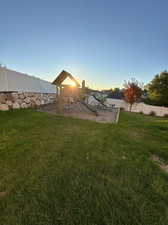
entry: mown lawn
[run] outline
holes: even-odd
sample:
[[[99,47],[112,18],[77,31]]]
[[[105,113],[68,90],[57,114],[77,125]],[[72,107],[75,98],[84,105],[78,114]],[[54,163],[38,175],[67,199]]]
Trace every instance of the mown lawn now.
[[[168,164],[168,120],[164,119],[130,113],[122,112],[118,125],[110,124],[99,124],[95,122],[61,117],[33,111],[31,110],[22,110],[11,112],[0,112],[0,225],[120,225],[168,225],[168,175],[150,160],[150,155],[155,154],[162,158]]]

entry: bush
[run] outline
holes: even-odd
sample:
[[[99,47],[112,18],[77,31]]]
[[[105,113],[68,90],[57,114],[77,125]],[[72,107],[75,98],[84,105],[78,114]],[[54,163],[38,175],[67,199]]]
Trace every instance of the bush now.
[[[152,111],[148,114],[151,116],[156,116],[156,112],[154,111]]]
[[[139,114],[144,114],[143,111],[140,111]]]
[[[164,114],[164,117],[167,118],[168,118],[168,114]]]

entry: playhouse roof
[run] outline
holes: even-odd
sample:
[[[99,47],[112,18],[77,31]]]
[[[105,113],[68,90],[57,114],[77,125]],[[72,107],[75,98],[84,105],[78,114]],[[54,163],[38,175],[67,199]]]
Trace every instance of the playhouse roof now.
[[[76,86],[79,87],[80,87],[80,85],[78,81],[69,73],[63,70],[57,77],[53,82],[53,84],[58,85],[56,86],[61,86],[61,85],[66,78],[70,78],[74,83],[75,81]]]

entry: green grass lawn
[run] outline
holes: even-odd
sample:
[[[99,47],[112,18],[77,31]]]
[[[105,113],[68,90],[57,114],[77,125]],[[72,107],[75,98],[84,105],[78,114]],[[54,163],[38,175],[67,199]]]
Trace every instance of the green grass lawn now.
[[[130,113],[122,112],[120,118],[119,124],[99,124],[95,122],[69,118],[42,113],[29,110],[22,110],[11,112],[0,112],[0,221],[0,225],[120,225],[168,225],[168,175],[150,160],[150,155],[155,154],[168,163],[168,120],[162,118],[158,118]]]

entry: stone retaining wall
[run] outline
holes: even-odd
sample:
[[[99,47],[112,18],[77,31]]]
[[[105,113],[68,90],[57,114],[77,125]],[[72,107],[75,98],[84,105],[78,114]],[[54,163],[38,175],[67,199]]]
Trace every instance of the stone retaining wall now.
[[[56,94],[52,93],[54,94],[35,93],[21,92],[22,93],[17,92],[13,92],[11,93],[0,93],[0,110],[4,110],[3,111],[11,109],[27,108],[31,108],[42,105],[48,104],[53,102],[56,98]]]

